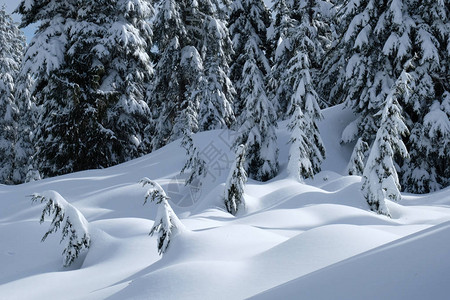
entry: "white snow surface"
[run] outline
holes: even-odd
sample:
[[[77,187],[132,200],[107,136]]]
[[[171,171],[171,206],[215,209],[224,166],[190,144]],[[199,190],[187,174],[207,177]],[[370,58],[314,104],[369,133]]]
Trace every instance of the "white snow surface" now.
[[[401,202],[386,201],[392,218],[372,213],[361,194],[361,177],[343,175],[352,151],[351,145],[340,145],[343,129],[355,118],[349,110],[339,106],[323,111],[324,119],[319,126],[327,153],[322,172],[301,184],[289,176],[286,169],[289,148],[286,122],[280,123],[277,133],[280,152],[280,175],[265,183],[249,180],[245,189],[246,209],[233,216],[226,212],[222,197],[228,170],[213,169],[227,158],[231,162],[235,155],[228,149],[234,132],[213,131],[195,134],[196,145],[208,155],[210,171],[199,192],[185,186],[179,172],[184,163],[186,153],[177,141],[144,157],[107,169],[85,171],[16,186],[0,186],[0,299],[242,299],[250,297],[263,299],[447,299],[450,292],[450,197],[449,188],[430,194],[422,195],[402,194]],[[59,235],[50,235],[45,242],[40,242],[51,220],[38,224],[43,204],[32,204],[29,195],[54,189],[83,214],[91,228],[91,246],[83,261],[68,268],[62,267],[61,255],[64,245],[59,243]],[[155,202],[143,206],[146,189],[137,182],[144,176],[159,183],[167,192],[171,206],[187,229],[176,235],[163,257],[158,255],[156,237],[148,235],[156,216],[157,208]]]

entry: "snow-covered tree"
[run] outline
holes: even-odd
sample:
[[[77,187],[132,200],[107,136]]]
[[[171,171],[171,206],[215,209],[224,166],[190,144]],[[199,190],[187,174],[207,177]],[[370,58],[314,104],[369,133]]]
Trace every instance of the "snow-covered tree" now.
[[[283,84],[291,86],[292,94],[290,97],[287,109],[284,114],[291,119],[288,127],[291,132],[291,147],[289,161],[289,167],[290,173],[301,180],[305,178],[311,177],[320,171],[322,162],[325,157],[325,149],[322,142],[318,128],[318,123],[322,118],[321,110],[319,106],[320,98],[316,90],[316,84],[313,79],[313,69],[312,62],[317,61],[323,56],[324,50],[324,44],[322,40],[327,38],[320,35],[321,22],[316,18],[320,13],[319,5],[321,1],[299,1],[297,11],[298,16],[297,19],[298,24],[295,29],[290,35],[289,39],[293,54],[287,65],[287,69],[283,80]]]
[[[403,105],[407,119],[407,124],[411,131],[411,135],[406,143],[411,158],[404,161],[402,167],[402,186],[407,192],[422,193],[431,192],[450,185],[450,168],[448,162],[450,158],[449,144],[450,126],[449,122],[450,114],[449,102],[450,88],[450,38],[450,29],[449,20],[450,12],[446,1],[424,1],[410,0],[407,5],[415,25],[412,30],[412,49],[414,49],[414,57],[410,73],[413,79],[411,84],[412,94]]]
[[[186,130],[181,141],[181,146],[185,149],[187,158],[185,164],[181,170],[180,174],[187,174],[187,178],[184,185],[189,185],[195,182],[197,186],[201,186],[202,182],[201,181],[207,174],[207,168],[206,163],[203,158],[202,158],[198,149],[195,145],[192,137],[192,133],[190,133]]]
[[[351,157],[347,167],[347,173],[350,175],[357,175],[361,176],[363,173],[368,150],[369,150],[369,145],[361,138],[360,137],[357,141],[355,146]]]
[[[317,32],[310,19],[303,17],[302,21],[297,28],[297,33],[291,37],[291,42],[295,50],[295,54],[287,65],[288,69],[286,73],[288,81],[285,83],[291,85],[293,91],[287,109],[287,114],[291,119],[289,126],[291,133],[291,145],[290,166],[294,165],[300,161],[298,176],[305,178],[311,177],[320,171],[322,162],[325,157],[325,150],[320,135],[317,123],[323,118],[319,106],[319,97],[315,89],[315,85],[312,78],[310,67],[310,57],[315,55],[319,42],[315,42],[313,37],[317,37]],[[307,152],[307,156],[303,155]]]
[[[341,97],[361,117],[357,119],[358,124],[349,124],[356,129],[348,139],[353,141],[361,137],[368,143],[372,143],[379,125],[379,115],[376,114],[389,93],[391,88],[403,69],[405,62],[411,57],[411,44],[410,35],[412,21],[402,0],[391,0],[380,3],[373,0],[356,1],[352,0],[345,3],[340,12],[340,16],[345,30],[339,44],[335,48],[335,52],[330,54],[329,57],[334,65],[327,75],[332,81],[336,82],[329,97]],[[330,102],[334,103],[342,101],[329,98]],[[335,72],[341,62],[339,74]]]
[[[214,129],[229,128],[234,122],[235,118],[233,110],[233,106],[235,91],[233,84],[228,76],[229,70],[229,63],[231,59],[232,46],[228,30],[225,23],[213,14],[204,20],[203,35],[203,40],[201,46],[204,69],[204,78],[203,83],[200,87],[199,118],[199,126],[202,131]]]
[[[30,89],[31,94],[39,94],[48,81],[52,71],[59,69],[64,60],[64,56],[68,39],[67,32],[65,27],[67,23],[71,22],[75,15],[77,9],[76,0],[59,1],[21,0],[16,11],[22,15],[22,21],[21,26],[24,27],[35,23],[39,23],[39,27],[29,45],[27,46],[21,70],[21,74],[26,80],[26,75],[29,74],[35,79]]]
[[[353,0],[345,2],[340,12],[341,26],[343,34],[339,41],[329,54],[323,68],[324,74],[327,79],[323,79],[321,89],[328,93],[329,101],[334,103],[344,101],[351,106],[358,117],[354,123],[349,125],[353,130],[345,130],[344,142],[354,141],[361,138],[369,144],[373,142],[380,122],[380,115],[376,114],[398,78],[406,67],[411,77],[411,86],[412,91],[411,96],[399,98],[406,124],[411,130],[411,135],[406,144],[411,156],[410,160],[397,160],[402,167],[402,182],[406,190],[414,192],[426,192],[439,188],[448,176],[444,168],[433,169],[435,155],[423,155],[424,149],[428,147],[428,153],[438,153],[441,146],[436,144],[426,147],[427,135],[425,128],[425,116],[436,101],[443,105],[445,92],[449,92],[448,74],[449,70],[449,46],[448,5],[443,1],[391,0],[380,2],[372,0]]]
[[[183,121],[177,119],[185,117],[181,110],[188,106],[188,99],[192,95],[188,91],[191,85],[197,86],[203,70],[203,63],[197,49],[192,44],[191,35],[188,31],[189,25],[188,19],[192,19],[188,1],[160,0],[157,6],[157,13],[153,22],[154,34],[154,45],[158,48],[159,58],[155,68],[154,77],[146,97],[152,112],[152,123],[148,130],[151,132],[153,149],[157,149],[182,136],[181,128],[185,125]]]
[[[0,8],[0,154],[0,183],[8,183],[6,184],[19,183],[14,179],[15,159],[15,145],[17,138],[17,132],[19,113],[18,108],[18,104],[15,98],[16,81],[22,59],[25,42],[25,38],[12,19],[6,12],[4,6]]]
[[[272,26],[273,30],[269,36],[270,49],[272,55],[271,59],[272,67],[271,74],[268,81],[269,95],[275,106],[279,116],[284,117],[284,112],[286,112],[289,100],[293,92],[292,90],[292,86],[283,83],[288,75],[286,73],[288,61],[293,57],[293,51],[290,37],[294,29],[297,25],[297,22],[293,14],[295,7],[294,1],[290,0],[275,0],[273,2],[272,11],[274,15]]]
[[[245,99],[241,92],[243,81],[243,68],[248,57],[245,50],[247,45],[251,45],[259,68],[265,77],[270,73],[270,64],[266,55],[268,51],[267,29],[270,25],[270,13],[262,0],[236,0],[232,3],[229,22],[230,33],[233,45],[234,54],[233,55],[233,62],[230,67],[230,77],[236,89],[237,93],[234,105],[235,116],[242,117],[236,121],[238,125],[242,124],[245,117],[242,113],[245,109]]]
[[[30,74],[24,74],[21,72],[17,79],[15,98],[17,99],[18,107],[20,113],[18,119],[17,136],[15,144],[15,154],[14,161],[15,165],[13,178],[16,183],[19,183],[40,180],[41,178],[35,159],[35,155],[36,151],[34,143],[34,137],[33,133],[36,127],[39,114],[34,97],[32,95],[31,91],[34,85],[34,81]]]
[[[20,148],[16,160],[24,169],[17,174],[24,179],[29,166],[39,168],[46,165],[46,156],[31,155],[40,148],[35,148],[44,129],[51,130],[50,124],[46,122],[39,127],[37,125],[45,118],[51,118],[58,115],[52,108],[59,110],[59,105],[53,100],[47,102],[48,92],[52,90],[48,85],[54,85],[58,78],[54,73],[61,69],[65,63],[65,55],[68,45],[68,33],[67,26],[72,23],[76,15],[77,6],[76,1],[21,1],[17,10],[22,16],[22,27],[35,23],[40,24],[33,38],[26,49],[19,80],[23,90],[19,96],[25,117],[20,124]],[[28,161],[29,156],[33,158],[32,162]],[[43,174],[48,175],[46,169]],[[65,80],[60,80],[61,85]],[[68,133],[65,129],[64,136]],[[54,144],[55,148],[60,145]],[[43,106],[45,102],[47,107]]]
[[[292,84],[292,75],[287,71],[300,50],[307,55],[308,61],[308,68],[313,81],[315,81],[315,70],[320,68],[325,52],[331,43],[331,36],[330,21],[333,9],[331,1],[321,0],[312,0],[290,1],[280,0],[274,2],[275,19],[273,25],[274,30],[270,38],[275,50],[272,59],[273,62],[272,73],[269,84],[270,89],[273,100],[279,108],[279,117],[288,119],[293,111],[289,109],[289,104],[292,96],[296,91]],[[323,106],[328,105],[317,97],[318,103]]]
[[[245,110],[242,112],[244,116],[244,122],[239,128],[235,142],[235,146],[245,144],[247,151],[245,163],[245,168],[249,176],[255,180],[266,181],[276,176],[278,172],[278,154],[277,137],[275,131],[277,126],[276,119],[276,112],[272,103],[266,96],[264,74],[260,69],[256,61],[256,56],[252,44],[247,44],[245,48],[247,59],[244,65],[242,77],[241,94],[245,102]]]
[[[289,156],[287,169],[290,175],[301,181],[306,178],[311,178],[320,171],[320,164],[324,157],[325,151],[321,141],[320,136],[315,136],[317,128],[314,128],[314,124],[312,124],[307,115],[303,114],[302,109],[297,104],[294,111],[291,115],[291,119],[288,125],[288,129],[292,133],[289,141],[290,145]],[[317,139],[317,142],[313,140],[310,138]]]
[[[244,168],[245,156],[245,145],[238,145],[236,153],[236,157],[231,169],[225,186],[224,197],[224,201],[228,212],[234,215],[236,215],[240,208],[245,206],[244,194],[244,190],[245,184],[247,180],[247,175]]]
[[[240,116],[238,124],[238,135],[235,141],[235,146],[246,145],[245,169],[251,178],[264,181],[274,178],[278,171],[278,152],[275,131],[277,125],[276,121],[277,117],[275,108],[267,95],[266,88],[267,82],[266,77],[269,71],[267,58],[265,57],[266,43],[266,29],[269,19],[263,1],[252,1],[235,1],[232,6],[231,23],[230,29],[232,34],[233,42],[236,51],[234,63],[231,72],[233,80],[238,86],[239,96],[236,108]]]
[[[169,198],[162,187],[157,183],[145,177],[139,181],[144,186],[149,185],[152,187],[146,192],[144,205],[150,197],[151,202],[155,201],[158,206],[158,212],[153,226],[150,232],[150,236],[156,233],[158,234],[158,251],[160,255],[164,254],[167,250],[173,237],[177,235],[181,231],[186,230],[184,226],[175,214],[168,201]]]
[[[363,174],[363,182],[362,191],[371,209],[372,210],[390,217],[390,214],[385,202],[386,199],[397,201],[401,199],[399,181],[394,161],[394,155],[398,154],[402,157],[408,157],[407,149],[402,140],[402,136],[409,133],[403,119],[400,106],[397,99],[408,92],[409,76],[406,72],[403,72],[387,97],[382,109],[379,113],[381,117],[380,127],[377,132],[376,137],[371,149]]]
[[[26,26],[30,20],[41,21],[41,26],[27,51],[23,72],[27,72],[37,79],[32,93],[40,107],[40,118],[35,133],[38,166],[44,175],[51,176],[91,168],[100,168],[116,164],[136,157],[148,151],[148,147],[143,142],[145,138],[145,128],[149,119],[149,108],[143,100],[145,85],[149,80],[152,71],[147,50],[150,46],[151,32],[147,20],[152,14],[152,7],[148,1],[114,0],[103,1],[76,1],[76,3],[64,2],[61,8],[53,1],[43,3],[31,1],[23,2],[19,8]]]
[[[194,103],[191,107],[196,110],[198,121],[198,130],[205,130],[230,126],[234,119],[232,108],[234,89],[228,77],[228,64],[230,60],[231,46],[228,32],[223,19],[224,15],[222,6],[219,1],[184,1],[160,0],[158,6],[158,13],[155,18],[154,25],[154,44],[159,50],[159,59],[155,70],[154,79],[147,95],[152,109],[152,125],[149,129],[153,136],[152,141],[154,148],[158,148],[170,142],[183,136],[184,114],[189,101]]]
[[[425,193],[435,191],[450,185],[450,167],[448,163],[450,159],[450,92],[446,91],[443,96],[443,101],[441,104],[438,99],[432,103],[424,117],[422,123],[414,124],[408,142],[410,158],[406,160],[402,168],[402,185],[406,186],[405,190],[417,193]]]
[[[33,194],[31,200],[34,202],[46,203],[40,219],[40,223],[44,223],[46,215],[53,216],[49,229],[43,236],[42,241],[45,241],[48,236],[49,235],[56,232],[61,228],[61,242],[67,239],[67,243],[63,251],[63,263],[64,267],[67,267],[77,260],[80,255],[87,252],[90,246],[91,242],[89,231],[89,224],[81,212],[68,202],[56,191],[44,191],[46,192]]]

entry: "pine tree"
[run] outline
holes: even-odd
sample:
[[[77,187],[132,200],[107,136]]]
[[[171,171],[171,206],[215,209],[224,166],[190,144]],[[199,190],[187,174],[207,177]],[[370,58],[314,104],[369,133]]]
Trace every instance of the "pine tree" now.
[[[153,136],[152,143],[155,149],[160,147],[183,136],[184,113],[188,104],[195,110],[198,118],[198,130],[206,130],[230,126],[234,119],[232,108],[234,89],[227,75],[230,58],[231,46],[229,35],[224,22],[224,7],[217,1],[183,1],[161,0],[154,24],[155,31],[154,44],[159,48],[160,56],[155,71],[153,83],[147,94],[152,110],[152,125],[149,129]]]
[[[293,11],[295,7],[294,1],[290,0],[275,0],[271,10],[275,16],[272,25],[273,31],[269,37],[269,40],[272,57],[270,58],[272,65],[271,75],[268,80],[269,96],[278,112],[279,117],[284,118],[290,98],[293,92],[292,88],[289,84],[285,84],[287,65],[293,54],[292,44],[289,38],[297,25],[297,21],[293,15]]]
[[[12,184],[13,183],[18,183],[14,176],[15,164],[15,144],[17,139],[17,135],[19,112],[19,106],[15,98],[16,82],[22,58],[25,42],[25,38],[12,19],[6,12],[4,6],[0,10],[0,154],[0,183]]]
[[[187,19],[192,19],[188,1],[160,0],[158,4],[157,14],[154,21],[154,44],[159,50],[159,59],[155,69],[154,77],[148,92],[147,96],[152,112],[152,124],[148,129],[153,136],[152,141],[153,149],[157,149],[163,146],[169,142],[181,137],[182,134],[181,129],[184,125],[184,121],[176,119],[185,117],[180,112],[187,106],[187,102],[190,95],[188,91],[191,83],[198,84],[203,68],[203,64],[200,55],[195,47],[189,46],[191,42],[191,36],[188,32],[189,24]]]
[[[169,198],[161,186],[157,183],[147,178],[142,178],[140,182],[142,186],[149,185],[152,187],[147,191],[144,204],[146,204],[149,198],[151,202],[155,201],[158,206],[158,210],[156,218],[149,235],[158,234],[158,251],[160,255],[164,254],[167,250],[174,236],[175,236],[186,228],[184,226],[175,214],[168,201]]]
[[[245,206],[244,194],[244,190],[245,184],[247,180],[247,175],[244,168],[245,156],[245,145],[239,145],[236,152],[236,157],[231,169],[225,186],[224,199],[225,205],[229,213],[236,215],[240,208]]]
[[[345,25],[346,30],[337,49],[335,55],[344,57],[345,64],[341,69],[346,70],[333,80],[344,83],[342,87],[335,87],[345,91],[344,100],[361,117],[357,119],[357,124],[349,125],[359,130],[349,139],[354,140],[361,136],[368,144],[373,141],[380,119],[374,116],[381,106],[395,81],[403,70],[403,66],[410,57],[411,49],[411,43],[409,35],[411,28],[410,18],[401,0],[392,0],[380,3],[371,0],[363,1],[350,1],[344,5],[341,14],[342,21]],[[338,77],[344,75],[344,79]]]
[[[257,64],[255,52],[252,43],[247,43],[245,49],[246,61],[244,65],[242,77],[241,95],[245,101],[244,122],[239,129],[235,141],[235,145],[245,144],[247,151],[245,163],[245,168],[249,176],[255,180],[266,181],[276,176],[278,172],[278,156],[277,137],[275,131],[277,126],[276,119],[276,113],[273,105],[266,95],[264,75]]]
[[[343,36],[348,28],[349,17],[350,13],[345,10],[345,4],[348,4],[349,7],[353,7],[349,1],[338,0],[340,1],[331,1],[335,4],[328,15],[331,33],[331,42],[323,58],[318,76],[318,90],[322,98],[331,105],[341,104],[344,100],[346,91],[344,88],[346,63],[348,58],[344,55],[349,50],[350,44],[343,44]]]
[[[404,190],[417,193],[426,193],[435,191],[450,185],[450,168],[448,164],[450,157],[450,120],[450,92],[444,92],[442,104],[437,99],[433,102],[424,116],[422,122],[418,122],[414,124],[408,142],[410,158],[406,160],[402,168],[402,185],[406,186]]]
[[[15,183],[19,183],[40,180],[41,178],[35,159],[35,155],[36,151],[34,143],[34,137],[33,133],[37,125],[37,121],[39,114],[36,102],[31,92],[33,88],[35,80],[28,74],[21,72],[17,79],[15,98],[17,99],[20,115],[18,119],[17,136],[15,147],[14,165],[15,164],[13,179]]]
[[[202,54],[204,69],[204,78],[203,83],[200,87],[199,120],[199,126],[201,131],[226,128],[230,127],[234,122],[235,118],[233,110],[233,106],[235,91],[233,84],[228,76],[229,70],[230,55],[232,50],[231,42],[226,24],[215,14],[211,14],[204,19],[203,32],[203,39],[200,47]]]
[[[450,125],[449,121],[450,115],[449,103],[450,87],[450,44],[449,39],[450,33],[448,4],[443,1],[408,1],[408,8],[415,25],[412,31],[412,46],[415,56],[413,60],[410,73],[413,79],[411,84],[412,94],[403,105],[407,118],[407,124],[411,130],[411,135],[406,143],[411,157],[403,162],[401,178],[402,186],[406,191],[416,193],[425,193],[434,191],[450,185],[450,168],[447,163],[450,159],[450,154],[448,144],[450,133]]]
[[[25,25],[29,18],[43,23],[27,51],[24,70],[36,77],[43,75],[36,83],[32,94],[40,107],[39,127],[35,129],[37,152],[36,158],[39,168],[46,177],[85,169],[106,167],[131,159],[149,151],[148,146],[144,144],[145,130],[149,117],[149,108],[143,100],[143,93],[152,71],[146,49],[150,47],[151,33],[147,20],[152,15],[152,8],[148,2],[123,0],[118,1],[106,0],[104,1],[80,1],[60,11],[54,2],[43,4],[33,2],[31,6],[22,3],[18,10],[24,15]],[[51,53],[46,53],[48,38],[58,45],[56,62],[52,61]],[[43,13],[51,10],[50,15],[44,17]],[[34,61],[39,67],[30,66]],[[49,70],[49,62],[53,63]],[[29,15],[35,13],[35,18]]]
[[[291,132],[291,144],[289,167],[292,174],[299,178],[306,178],[311,177],[320,171],[322,162],[325,157],[325,150],[320,135],[317,123],[323,118],[319,106],[320,99],[315,88],[316,84],[313,82],[311,61],[317,60],[323,53],[322,44],[319,39],[318,28],[314,17],[317,3],[300,1],[298,11],[300,16],[298,25],[296,28],[296,34],[292,33],[290,39],[291,46],[294,51],[294,55],[288,62],[286,74],[287,75],[285,84],[289,84],[293,92],[290,99],[286,114],[291,120],[288,126]]]
[[[406,142],[411,156],[410,160],[398,159],[398,164],[402,166],[402,183],[407,191],[418,192],[426,192],[442,187],[447,177],[445,168],[432,169],[438,162],[435,155],[424,155],[424,149],[428,147],[428,153],[439,153],[438,145],[426,146],[427,136],[425,128],[425,116],[437,100],[442,106],[445,93],[449,91],[448,75],[449,63],[448,38],[449,34],[448,19],[448,9],[444,1],[389,0],[380,3],[370,0],[345,2],[340,14],[343,35],[328,57],[323,69],[325,76],[321,89],[328,93],[330,102],[342,100],[352,107],[358,117],[354,123],[349,125],[343,137],[343,142],[356,141],[359,137],[369,144],[374,140],[381,118],[376,113],[405,67],[412,78],[410,86],[412,90],[411,96],[398,99],[402,108],[406,124],[411,130],[411,135]],[[357,154],[355,148],[353,157]]]
[[[56,74],[66,63],[65,58],[69,43],[68,26],[73,23],[76,17],[77,5],[76,1],[66,1],[62,2],[50,1],[21,1],[17,10],[22,16],[22,27],[35,23],[41,23],[35,35],[26,49],[19,81],[24,89],[19,98],[26,116],[20,126],[21,147],[15,160],[26,168],[17,175],[24,180],[28,166],[40,168],[45,167],[43,174],[47,176],[50,168],[45,156],[35,155],[32,162],[27,161],[27,155],[40,150],[46,151],[46,147],[38,140],[44,141],[42,137],[46,130],[59,127],[49,122],[52,117],[57,117],[52,108],[59,110],[59,105],[55,99],[46,100],[52,96],[48,94],[57,83],[66,92],[62,86],[65,80]],[[70,98],[60,100],[67,102]],[[53,149],[59,147],[55,143]],[[65,136],[67,131],[62,131]],[[47,121],[42,119],[48,117]]]
[[[350,175],[357,175],[361,176],[363,174],[365,163],[365,159],[366,159],[369,148],[368,144],[361,138],[359,138],[356,143],[355,147],[347,167],[347,173]]]
[[[184,185],[190,185],[195,182],[196,186],[200,187],[202,183],[201,181],[202,177],[205,177],[207,173],[206,163],[200,155],[198,148],[194,145],[194,141],[192,137],[193,133],[198,129],[198,125],[196,112],[195,107],[197,106],[195,102],[186,100],[186,108],[181,115],[184,116],[183,128],[181,129],[182,133],[181,145],[185,150],[187,159],[181,171],[181,174],[189,173]]]
[[[403,72],[387,97],[382,109],[379,113],[381,117],[380,127],[377,132],[375,140],[370,152],[363,174],[363,184],[362,188],[364,196],[372,210],[390,217],[390,214],[385,202],[386,199],[397,201],[401,199],[399,179],[397,173],[394,162],[394,155],[398,154],[403,157],[409,156],[407,150],[402,140],[402,135],[409,133],[401,114],[401,109],[397,99],[408,93],[408,87],[410,79],[407,73]]]
[[[242,114],[245,108],[245,100],[242,96],[241,92],[243,81],[243,68],[247,58],[245,48],[247,44],[252,44],[255,55],[256,63],[265,76],[270,75],[270,64],[266,55],[269,49],[267,38],[267,27],[269,27],[271,19],[270,14],[263,1],[259,0],[237,0],[232,3],[229,23],[230,33],[233,44],[233,62],[230,68],[230,77],[237,91],[237,96],[234,105],[235,115],[241,117],[237,122],[238,125],[242,124],[245,114]]]
[[[67,267],[77,260],[80,255],[88,251],[91,243],[91,240],[89,232],[89,224],[81,212],[63,198],[60,194],[55,191],[47,191],[40,194],[36,193],[32,195],[32,202],[46,203],[41,215],[40,222],[42,224],[45,220],[45,215],[53,215],[52,221],[48,230],[43,237],[41,241],[45,241],[49,234],[54,233],[60,229],[62,234],[61,241],[67,240],[67,244],[63,251],[63,263],[64,267]]]
[[[283,0],[274,2],[275,20],[273,25],[274,31],[271,37],[271,42],[275,49],[272,60],[273,62],[272,75],[270,79],[269,85],[271,93],[271,97],[279,108],[279,115],[282,119],[289,118],[293,110],[289,109],[290,100],[295,91],[295,87],[292,87],[291,76],[288,71],[290,62],[297,56],[300,46],[302,51],[308,55],[310,72],[313,81],[316,81],[315,76],[316,69],[320,68],[326,49],[331,45],[331,28],[330,21],[332,14],[332,5],[330,1],[316,0],[286,1]],[[318,103],[324,107],[328,105],[318,97]]]
[[[311,123],[307,116],[302,111],[301,107],[297,105],[294,111],[291,115],[291,119],[288,125],[288,130],[291,131],[291,136],[289,142],[290,146],[287,170],[291,176],[295,177],[297,180],[302,181],[306,178],[311,178],[320,171],[320,163],[323,158],[324,153],[324,149],[321,143],[316,144],[312,144],[310,139],[314,134],[314,128],[310,127]],[[320,145],[323,148],[319,148]]]

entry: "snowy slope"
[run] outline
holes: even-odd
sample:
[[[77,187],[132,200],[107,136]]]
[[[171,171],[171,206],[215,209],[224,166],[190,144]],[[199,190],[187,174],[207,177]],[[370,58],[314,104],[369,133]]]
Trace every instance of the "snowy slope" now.
[[[235,217],[225,212],[221,198],[230,163],[235,155],[228,150],[234,132],[214,131],[197,134],[195,139],[209,163],[209,173],[200,190],[195,186],[185,187],[179,172],[184,162],[184,151],[176,142],[144,157],[108,169],[86,171],[17,186],[0,186],[0,267],[0,299],[241,299],[254,296],[263,299],[349,299],[419,299],[428,294],[437,300],[449,292],[450,189],[426,195],[404,195],[400,203],[387,202],[393,219],[370,212],[360,192],[361,177],[343,175],[352,147],[339,145],[341,132],[354,116],[340,106],[324,111],[325,120],[319,125],[328,155],[321,172],[303,185],[287,176],[288,133],[283,122],[278,130],[281,171],[279,176],[265,183],[250,180],[246,187],[246,210]],[[44,243],[40,242],[50,223],[38,224],[43,205],[31,203],[29,194],[54,189],[83,213],[90,225],[92,245],[84,261],[70,268],[62,268],[60,233],[50,236]],[[188,230],[175,237],[167,253],[162,258],[157,253],[156,238],[148,235],[157,211],[154,204],[143,205],[146,190],[137,183],[144,176],[158,181],[171,198],[171,205]]]
[[[292,281],[255,296],[251,299],[274,299],[279,295],[291,299],[299,298],[310,299],[429,299],[448,299],[450,292],[450,271],[448,264],[444,263],[450,252],[450,243],[448,242],[450,234],[450,221],[420,232],[392,242],[367,252]]]

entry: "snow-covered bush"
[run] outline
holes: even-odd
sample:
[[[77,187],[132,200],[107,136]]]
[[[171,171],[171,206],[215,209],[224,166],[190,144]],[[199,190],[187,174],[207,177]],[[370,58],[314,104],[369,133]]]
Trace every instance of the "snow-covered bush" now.
[[[241,206],[245,206],[244,197],[243,198],[245,184],[247,180],[247,175],[244,168],[245,156],[245,145],[240,145],[236,152],[236,157],[229,174],[226,184],[224,195],[224,201],[228,212],[235,216]]]
[[[46,215],[50,216],[53,215],[52,221],[50,227],[43,237],[42,241],[46,240],[49,235],[56,232],[61,228],[62,232],[61,242],[67,239],[67,244],[63,251],[63,263],[64,267],[68,267],[84,252],[88,251],[91,241],[87,221],[80,211],[65,200],[58,192],[49,190],[42,193],[37,193],[33,194],[31,200],[34,202],[46,203],[45,207],[42,212],[40,223],[44,223]]]
[[[149,234],[152,235],[156,233],[158,234],[158,251],[160,255],[166,252],[170,244],[171,240],[179,231],[184,229],[184,226],[175,214],[168,201],[169,198],[162,187],[157,183],[145,177],[138,182],[144,186],[149,185],[153,188],[149,189],[146,194],[144,203],[145,205],[150,197],[150,201],[155,201],[158,206],[158,212],[153,226]]]

